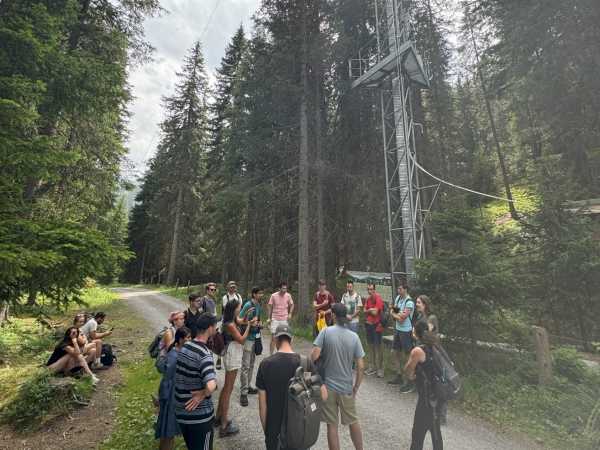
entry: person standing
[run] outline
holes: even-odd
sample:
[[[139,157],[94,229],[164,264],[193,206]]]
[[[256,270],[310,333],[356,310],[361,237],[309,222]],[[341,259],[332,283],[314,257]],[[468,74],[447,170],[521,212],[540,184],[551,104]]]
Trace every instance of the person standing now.
[[[176,330],[181,328],[185,326],[185,314],[180,311],[175,311],[170,313],[168,320],[169,324],[166,329],[163,335],[159,344],[159,357],[166,357],[167,353],[175,339]]]
[[[327,436],[329,450],[340,450],[339,432],[338,428],[340,420],[342,425],[349,426],[350,436],[356,450],[363,450],[363,444],[362,433],[356,409],[356,397],[363,378],[364,363],[363,359],[365,354],[360,339],[357,334],[346,327],[347,317],[347,308],[341,304],[333,304],[332,309],[335,320],[335,324],[322,330],[314,341],[311,357],[314,362],[320,359],[320,365],[327,391],[327,398],[323,405],[322,419],[327,425]],[[356,368],[356,376],[353,381],[353,362]]]
[[[422,450],[424,441],[427,431],[431,432],[433,450],[443,450],[443,443],[440,426],[439,413],[439,402],[437,405],[430,389],[433,383],[434,368],[432,357],[432,348],[436,343],[436,337],[430,332],[428,322],[420,321],[415,326],[414,333],[421,345],[413,348],[406,365],[404,371],[408,379],[416,379],[418,394],[418,399],[414,417],[412,432],[412,438],[410,450]]]
[[[222,314],[224,314],[225,308],[228,302],[233,300],[237,300],[241,306],[243,304],[243,300],[241,296],[237,291],[237,285],[235,281],[229,281],[226,286],[227,291],[222,298]],[[217,359],[216,366],[217,370],[221,370],[222,358],[220,354]]]
[[[189,329],[185,327],[180,327],[175,333],[173,343],[168,350],[165,358],[159,358],[156,366],[162,377],[159,388],[159,412],[155,432],[155,438],[159,440],[159,450],[172,450],[174,447],[174,437],[180,434],[175,415],[174,392],[174,387],[177,359],[178,353],[185,343],[191,339],[191,333]]]
[[[215,282],[210,282],[206,284],[205,291],[205,296],[201,298],[200,307],[201,311],[209,313],[216,317],[216,307],[217,305],[216,300],[216,296],[217,286]]]
[[[301,364],[301,356],[293,351],[291,344],[292,340],[292,332],[288,324],[278,325],[273,335],[277,352],[262,361],[257,372],[256,385],[259,391],[259,415],[265,438],[266,450],[279,450],[279,437],[284,417],[287,396],[290,379],[295,375],[296,370]],[[314,372],[312,361],[308,360],[308,372]],[[326,399],[326,390],[322,385],[321,394],[322,398]]]
[[[346,291],[343,295],[341,299],[341,303],[347,307],[348,311],[348,327],[354,332],[358,333],[359,325],[359,317],[363,304],[361,296],[354,289],[353,282],[349,280],[346,284]]]
[[[396,367],[396,377],[388,383],[392,384],[401,385],[400,390],[403,393],[407,393],[414,392],[415,388],[414,384],[408,380],[403,383],[402,374],[404,356],[408,357],[413,347],[412,324],[412,320],[415,308],[414,303],[408,293],[408,287],[405,282],[401,282],[397,289],[397,294],[390,314],[395,321],[395,327],[393,345],[393,349]]]
[[[226,437],[239,433],[239,428],[229,418],[229,411],[230,399],[234,386],[238,371],[242,366],[243,345],[248,337],[250,330],[257,322],[257,317],[253,318],[250,322],[250,326],[245,326],[245,331],[241,333],[239,327],[240,320],[239,315],[241,308],[241,302],[236,299],[233,299],[227,302],[223,311],[222,328],[225,344],[224,364],[225,368],[225,382],[220,394],[216,417],[216,426],[220,427],[219,437]]]
[[[187,328],[191,330],[195,325],[197,321],[201,315],[200,307],[202,299],[200,293],[191,293],[188,297],[189,303],[189,307],[184,313],[184,323]]]
[[[191,331],[194,337],[192,341],[187,341],[177,355],[174,396],[175,404],[175,415],[188,450],[212,450],[213,444],[213,437],[214,405],[211,397],[217,386],[216,374],[212,353],[207,346],[207,342],[216,332],[217,318],[209,313],[204,313],[198,318],[197,325]]]
[[[315,315],[313,331],[313,336],[318,336],[319,332],[317,325],[320,316],[324,314],[327,325],[332,325],[332,315],[331,308],[335,301],[334,297],[327,289],[326,280],[319,280],[319,287],[317,292],[315,293],[313,301],[313,307],[315,311]]]
[[[238,300],[240,304],[243,304],[243,300],[241,296],[237,291],[237,285],[235,281],[229,281],[226,286],[227,291],[222,298],[222,311],[224,311],[225,307],[229,301],[234,300]]]
[[[415,302],[417,317],[413,322],[415,324],[419,321],[426,321],[429,327],[429,331],[439,340],[439,325],[437,317],[433,313],[431,301],[427,295],[419,295]],[[440,425],[447,425],[447,402],[439,400],[438,403],[438,409]]]
[[[258,390],[252,387],[251,384],[254,368],[255,356],[255,347],[256,339],[260,339],[260,316],[262,311],[261,300],[263,296],[263,290],[258,287],[254,287],[251,292],[251,300],[246,302],[242,308],[238,316],[242,326],[250,327],[250,331],[248,336],[243,345],[243,350],[240,383],[240,405],[244,407],[248,405],[248,395],[254,395],[258,393]]]
[[[384,329],[381,323],[384,306],[382,298],[376,291],[376,285],[370,282],[367,286],[369,295],[364,304],[365,324],[367,343],[369,350],[369,369],[364,373],[371,375],[377,374],[378,377],[383,378],[384,376],[382,338]]]
[[[272,354],[275,347],[275,342],[274,333],[278,326],[283,325],[288,325],[291,320],[294,309],[294,303],[291,295],[287,292],[288,288],[287,283],[281,282],[279,286],[279,290],[271,295],[268,302],[267,324],[270,328],[272,335],[270,346],[270,354]]]

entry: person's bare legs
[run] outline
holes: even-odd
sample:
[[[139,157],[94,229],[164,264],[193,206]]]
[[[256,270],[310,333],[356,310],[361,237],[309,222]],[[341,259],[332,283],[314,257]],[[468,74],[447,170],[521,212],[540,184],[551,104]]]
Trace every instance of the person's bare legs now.
[[[350,425],[349,426],[350,436],[356,450],[363,450],[363,441],[361,428],[359,422],[356,422]]]
[[[160,441],[159,446],[159,450],[172,450],[174,447],[174,439],[175,438],[172,437],[168,438],[161,438]]]
[[[96,357],[96,347],[94,344],[93,347],[89,348],[87,352],[88,353],[84,353],[85,359],[88,364],[88,365],[94,362]]]
[[[221,424],[221,429],[224,430],[227,428],[228,420],[228,413],[230,404],[230,400],[231,396],[234,386],[237,375],[237,370],[233,370],[231,371],[226,371],[225,377],[225,381],[219,400],[218,408],[217,412],[217,416],[220,420]]]
[[[331,424],[327,423],[327,434],[328,446],[329,450],[340,450],[340,446],[338,428],[338,424]]]
[[[46,367],[53,373],[60,373],[67,372],[70,368],[74,367],[73,362],[73,357],[67,354],[52,364]]]

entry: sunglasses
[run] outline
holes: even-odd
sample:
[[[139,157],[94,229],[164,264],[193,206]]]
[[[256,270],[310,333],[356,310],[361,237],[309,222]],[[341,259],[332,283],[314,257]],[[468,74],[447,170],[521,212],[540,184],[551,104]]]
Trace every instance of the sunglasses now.
[[[209,288],[209,292],[210,290],[212,292],[217,290],[214,288]]]

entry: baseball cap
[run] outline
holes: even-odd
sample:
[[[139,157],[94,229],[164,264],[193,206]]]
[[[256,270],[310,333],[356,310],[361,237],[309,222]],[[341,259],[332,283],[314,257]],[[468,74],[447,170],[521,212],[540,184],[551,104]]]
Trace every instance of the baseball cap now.
[[[277,338],[283,335],[289,336],[290,340],[293,336],[291,329],[289,325],[281,324],[282,325],[278,325],[273,336],[275,338]]]

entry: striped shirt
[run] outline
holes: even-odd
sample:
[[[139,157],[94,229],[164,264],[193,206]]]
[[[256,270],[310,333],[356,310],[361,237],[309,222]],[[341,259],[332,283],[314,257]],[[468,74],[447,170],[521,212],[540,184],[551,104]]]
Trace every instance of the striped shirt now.
[[[214,367],[214,361],[211,352],[204,343],[193,340],[186,343],[178,353],[176,370],[174,395],[175,399],[175,413],[177,421],[182,424],[191,425],[204,423],[209,421],[214,415],[214,408],[212,398],[208,396],[192,411],[185,411],[185,403],[192,398],[191,392],[201,390],[206,388],[208,382],[216,379],[216,375]]]

